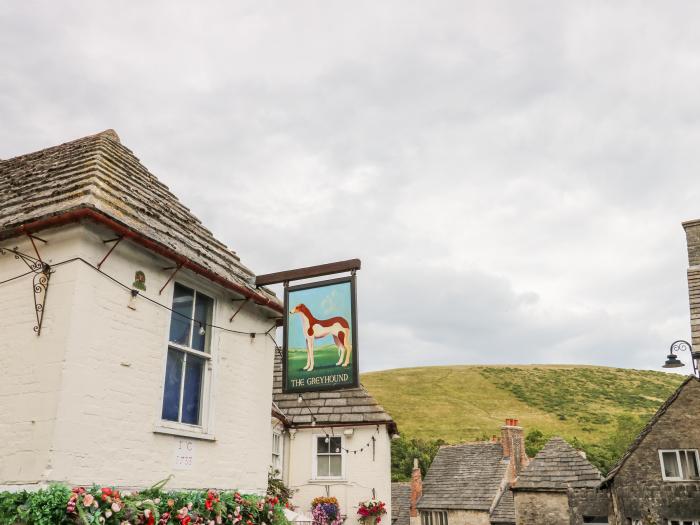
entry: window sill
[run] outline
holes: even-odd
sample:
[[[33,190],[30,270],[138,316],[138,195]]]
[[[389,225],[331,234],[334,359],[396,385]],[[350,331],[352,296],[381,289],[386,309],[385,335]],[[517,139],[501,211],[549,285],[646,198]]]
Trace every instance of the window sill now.
[[[176,436],[207,441],[216,441],[215,435],[207,433],[201,430],[189,429],[178,426],[167,426],[160,424],[162,425],[155,425],[153,432],[155,434],[171,435]]]
[[[310,484],[317,484],[321,485],[336,484],[347,484],[348,480],[344,478],[327,478],[323,479],[312,479],[307,482]]]

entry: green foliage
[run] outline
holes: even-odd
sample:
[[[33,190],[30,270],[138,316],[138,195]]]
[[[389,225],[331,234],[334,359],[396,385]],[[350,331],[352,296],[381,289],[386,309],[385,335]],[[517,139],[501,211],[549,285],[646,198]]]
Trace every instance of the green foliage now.
[[[559,420],[575,419],[578,423],[592,431],[595,426],[605,426],[612,422],[611,411],[625,411],[630,410],[637,414],[649,415],[654,412],[668,395],[672,393],[681,378],[671,377],[667,374],[645,371],[635,371],[597,367],[580,367],[568,369],[544,368],[535,367],[530,369],[498,368],[483,367],[480,372],[502,389],[508,390],[519,400],[527,404],[557,416]]]
[[[221,517],[220,523],[227,524],[233,523],[239,513],[238,521],[255,525],[289,525],[277,498],[263,498],[253,495],[242,495],[236,492],[196,491],[182,492],[162,491],[165,481],[140,493],[122,494],[109,487],[76,488],[72,490],[62,485],[54,485],[36,492],[0,493],[0,525],[89,525],[93,524],[116,525],[123,523],[148,523],[147,515],[170,525],[183,524],[182,517],[188,516],[192,523],[210,523]]]
[[[413,438],[409,439],[402,436],[400,438],[392,440],[391,447],[392,481],[405,481],[410,480],[413,467],[414,458],[418,459],[422,474],[424,476],[438,451],[441,445],[446,444],[442,439],[428,441]]]
[[[279,501],[282,505],[288,505],[295,491],[285,485],[280,476],[280,471],[271,467],[268,473],[268,478],[267,497],[277,497]]]
[[[525,437],[525,442],[526,454],[531,458],[535,456],[544,446],[548,440],[552,436],[547,436],[541,431],[537,429],[533,429],[527,433]]]
[[[19,523],[30,525],[58,525],[68,523],[65,508],[71,492],[67,487],[60,485],[52,485],[45,489],[35,492],[28,492],[24,491],[15,493],[0,492],[0,525],[12,525]]]
[[[396,421],[402,435],[427,440],[442,439],[449,443],[473,441],[499,433],[505,418],[518,418],[525,430],[538,429],[547,435],[558,435],[570,440],[576,437],[590,444],[601,444],[616,431],[617,416],[626,415],[648,418],[680,384],[682,376],[660,372],[600,367],[558,365],[518,366],[468,366],[464,365],[398,369],[362,374],[362,383]]]

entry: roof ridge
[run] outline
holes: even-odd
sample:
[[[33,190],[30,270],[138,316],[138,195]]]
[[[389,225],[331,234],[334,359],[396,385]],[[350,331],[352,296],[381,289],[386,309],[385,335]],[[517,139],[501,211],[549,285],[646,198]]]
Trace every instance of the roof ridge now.
[[[114,129],[109,128],[102,131],[89,135],[77,138],[55,145],[50,146],[10,157],[6,159],[0,159],[0,162],[8,162],[30,156],[55,150],[69,145],[96,139],[105,138],[118,143],[121,144],[121,141],[118,135]]]

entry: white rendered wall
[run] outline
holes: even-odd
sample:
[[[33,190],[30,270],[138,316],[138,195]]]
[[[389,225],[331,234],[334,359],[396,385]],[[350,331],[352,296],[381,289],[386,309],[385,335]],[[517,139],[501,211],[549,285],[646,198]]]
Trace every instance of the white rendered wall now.
[[[202,433],[164,429],[160,419],[170,312],[137,297],[135,310],[128,309],[129,292],[79,261],[56,268],[49,287],[44,326],[39,339],[32,331],[33,302],[22,315],[28,319],[24,326],[19,324],[23,295],[12,287],[13,314],[0,317],[0,328],[11,336],[2,345],[3,376],[24,373],[24,377],[1,387],[0,414],[10,414],[17,426],[0,423],[0,439],[14,443],[25,442],[29,433],[34,444],[29,454],[8,463],[0,455],[0,484],[63,481],[72,484],[112,484],[129,487],[144,487],[173,474],[168,488],[217,488],[264,492],[270,460],[271,438],[269,428],[274,344],[268,337],[231,334],[215,329],[212,333],[208,418]],[[172,300],[172,281],[159,296],[158,291],[173,271],[162,269],[174,264],[124,240],[101,267],[103,271],[130,286],[137,270],[145,271],[147,291],[140,293],[170,307]],[[50,242],[40,248],[50,263],[79,256],[96,265],[110,247],[101,241],[115,236],[111,231],[93,225],[68,227],[40,234]],[[232,303],[233,294],[190,272],[181,271],[175,279],[215,298],[214,324],[242,331],[266,332],[273,323],[269,312],[247,305],[230,324],[229,319],[240,303]],[[175,451],[182,445],[191,450],[193,464],[189,470],[175,469]],[[13,274],[7,267],[7,255],[0,259],[0,275]],[[23,412],[12,407],[27,402],[30,410]],[[33,364],[33,368],[12,364],[23,359]],[[25,385],[42,384],[24,395]],[[39,428],[31,432],[35,419],[43,419]],[[3,300],[2,309],[11,309]]]
[[[288,436],[288,457],[285,463],[288,470],[285,477],[290,487],[297,491],[293,497],[293,501],[300,511],[310,515],[310,503],[317,496],[333,496],[338,499],[342,513],[347,515],[346,523],[352,525],[359,523],[356,512],[358,503],[372,498],[372,489],[375,489],[376,498],[387,503],[387,514],[382,521],[388,525],[390,521],[391,479],[391,465],[390,438],[384,425],[380,425],[378,434],[375,426],[356,426],[352,437],[345,436],[344,447],[353,450],[358,449],[368,443],[372,436],[376,437],[375,455],[373,460],[371,447],[355,454],[344,454],[345,468],[345,480],[313,480],[312,472],[313,458],[313,441],[315,436],[322,436],[331,429],[318,428],[300,429]],[[343,435],[344,428],[333,428],[334,435]]]

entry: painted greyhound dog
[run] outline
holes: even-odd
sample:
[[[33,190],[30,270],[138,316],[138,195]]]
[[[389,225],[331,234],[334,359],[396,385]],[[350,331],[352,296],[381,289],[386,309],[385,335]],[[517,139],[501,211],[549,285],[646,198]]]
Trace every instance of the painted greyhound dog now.
[[[314,340],[331,335],[338,349],[339,354],[339,358],[336,366],[348,367],[352,350],[350,338],[350,326],[346,319],[342,317],[334,317],[324,320],[315,318],[311,313],[307,306],[302,303],[295,306],[289,313],[300,315],[306,341],[307,351],[307,363],[303,370],[310,371],[314,370]]]

